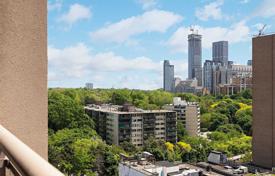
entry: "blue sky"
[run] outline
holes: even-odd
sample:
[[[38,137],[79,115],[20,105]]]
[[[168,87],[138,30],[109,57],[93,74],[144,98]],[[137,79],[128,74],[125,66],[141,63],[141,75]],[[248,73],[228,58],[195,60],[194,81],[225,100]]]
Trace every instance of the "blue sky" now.
[[[275,4],[274,0],[77,0],[48,0],[48,87],[83,87],[86,82],[92,82],[96,88],[112,88],[158,89],[162,87],[162,63],[165,58],[175,65],[175,75],[183,79],[187,77],[188,56],[187,49],[187,37],[191,25],[202,34],[203,60],[211,58],[211,46],[214,41],[229,40],[229,58],[237,64],[246,64],[247,60],[251,58],[251,39],[263,25],[268,24],[264,33],[275,32]]]

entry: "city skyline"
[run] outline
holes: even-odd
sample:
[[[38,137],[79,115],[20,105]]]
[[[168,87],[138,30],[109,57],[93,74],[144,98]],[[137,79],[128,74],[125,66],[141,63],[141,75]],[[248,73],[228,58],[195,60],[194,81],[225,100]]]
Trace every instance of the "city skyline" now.
[[[251,38],[263,24],[268,24],[265,33],[274,31],[274,26],[267,22],[273,21],[275,16],[274,3],[270,0],[265,0],[261,2],[253,0],[236,1],[232,2],[219,0],[217,1],[209,0],[198,2],[183,2],[176,0],[172,3],[159,0],[137,0],[108,2],[98,1],[74,1],[48,0],[48,56],[49,60],[48,87],[84,87],[86,82],[93,82],[95,88],[122,88],[153,89],[162,88],[162,65],[165,58],[175,65],[175,76],[179,76],[183,79],[187,78],[188,68],[187,37],[191,24],[202,34],[202,63],[206,60],[212,58],[212,42],[223,40],[229,40],[229,59],[235,63],[244,64],[251,58]],[[236,9],[233,14],[232,9]]]

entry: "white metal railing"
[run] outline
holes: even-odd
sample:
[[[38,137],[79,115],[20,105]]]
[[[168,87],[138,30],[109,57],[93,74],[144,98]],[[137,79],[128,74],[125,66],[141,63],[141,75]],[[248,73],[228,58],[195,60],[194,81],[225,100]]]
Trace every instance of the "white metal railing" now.
[[[0,126],[0,149],[7,157],[10,163],[11,163],[9,167],[11,167],[15,170],[17,175],[28,176],[65,176],[62,173],[35,152],[29,147],[21,141],[14,135],[6,129],[1,125]]]

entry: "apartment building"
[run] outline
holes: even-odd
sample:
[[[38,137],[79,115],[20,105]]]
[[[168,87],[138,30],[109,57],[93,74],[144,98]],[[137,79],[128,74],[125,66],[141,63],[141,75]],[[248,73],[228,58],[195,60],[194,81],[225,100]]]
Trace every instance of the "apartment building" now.
[[[125,141],[130,142],[136,146],[143,147],[144,141],[150,137],[167,141],[174,143],[176,142],[176,112],[167,110],[145,110],[139,109],[129,105],[120,106],[114,105],[108,105],[90,105],[85,108],[87,114],[94,119],[96,126],[96,130],[101,137],[109,144],[114,144],[119,145]]]
[[[182,123],[184,126],[187,132],[190,136],[197,136],[200,132],[200,109],[198,103],[194,102],[187,102],[183,100],[182,101],[180,97],[174,97],[173,102],[173,104],[167,105],[166,104],[163,108],[167,110],[174,111],[177,113],[177,123]]]

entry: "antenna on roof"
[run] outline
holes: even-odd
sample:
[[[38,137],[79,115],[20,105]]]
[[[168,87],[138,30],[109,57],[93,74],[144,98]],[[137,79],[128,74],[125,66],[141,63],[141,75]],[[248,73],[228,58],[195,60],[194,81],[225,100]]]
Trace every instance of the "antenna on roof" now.
[[[266,28],[267,25],[265,23],[263,26],[259,31],[258,36],[261,36],[265,34],[263,33],[265,28]]]

